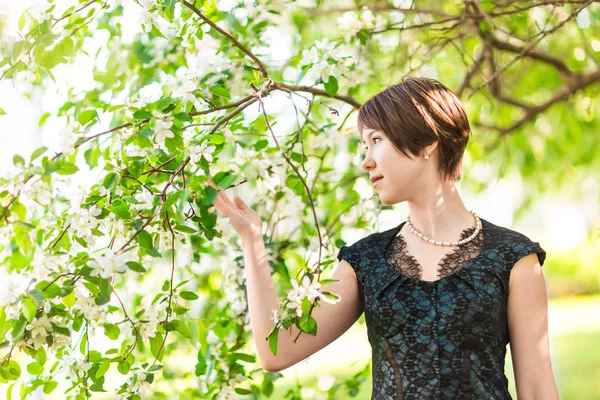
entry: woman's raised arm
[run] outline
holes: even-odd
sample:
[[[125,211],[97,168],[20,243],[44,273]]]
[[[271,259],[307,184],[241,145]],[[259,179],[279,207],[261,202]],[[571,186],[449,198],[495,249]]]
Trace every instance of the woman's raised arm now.
[[[266,371],[281,371],[305,359],[332,342],[350,328],[363,312],[363,306],[359,293],[354,270],[347,261],[341,260],[332,277],[338,281],[327,286],[328,290],[339,295],[342,299],[336,304],[321,302],[319,307],[314,308],[311,314],[317,322],[317,332],[316,336],[303,333],[294,344],[294,340],[299,332],[294,325],[287,330],[281,329],[278,339],[277,355],[273,356],[266,339],[273,326],[273,311],[279,308],[279,300],[271,275],[262,234],[262,222],[259,216],[237,196],[232,200],[220,189],[214,204],[221,216],[229,219],[232,226],[241,237],[244,255],[247,292],[251,326],[260,364]],[[210,185],[218,189],[210,180]]]

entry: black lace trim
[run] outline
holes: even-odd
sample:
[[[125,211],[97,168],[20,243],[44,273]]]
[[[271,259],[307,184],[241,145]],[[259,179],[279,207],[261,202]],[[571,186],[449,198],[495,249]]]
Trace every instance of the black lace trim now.
[[[443,256],[438,265],[438,279],[444,278],[452,274],[478,255],[483,250],[484,240],[483,230],[480,230],[479,234],[470,242],[459,245],[455,247]],[[407,244],[402,234],[400,233],[392,239],[389,245],[385,250],[385,257],[387,262],[399,270],[405,275],[411,278],[419,280],[422,278],[422,267],[416,258],[410,254],[406,248]],[[460,240],[467,238],[475,231],[476,227],[472,226],[463,230],[460,235]]]

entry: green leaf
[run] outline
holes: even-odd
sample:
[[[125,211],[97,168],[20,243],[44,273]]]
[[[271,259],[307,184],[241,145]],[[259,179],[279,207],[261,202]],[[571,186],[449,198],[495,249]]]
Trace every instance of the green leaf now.
[[[337,79],[333,76],[330,76],[328,82],[325,83],[325,89],[327,93],[331,96],[335,96],[337,93],[339,88]]]
[[[14,360],[10,360],[2,369],[2,375],[5,379],[10,380],[15,380],[19,378],[21,374],[21,368],[19,364],[15,361]]]
[[[50,381],[44,384],[43,392],[46,394],[50,394],[58,385],[58,382],[54,381]]]
[[[225,99],[230,99],[230,94],[228,90],[225,87],[221,86],[214,86],[210,88],[209,91],[217,96],[221,97]]]
[[[106,189],[113,189],[116,184],[119,178],[118,174],[116,172],[110,171],[104,178],[102,184]]]
[[[162,344],[163,338],[161,333],[157,331],[155,336],[149,339],[150,343],[151,352],[154,357],[156,357],[160,362],[162,359],[163,354],[164,356],[164,346],[160,351],[161,353],[158,358],[157,356],[159,349]]]
[[[180,297],[187,300],[195,300],[199,298],[199,296],[195,293],[188,291],[183,291],[181,292],[180,293]]]
[[[23,13],[20,17],[18,21],[18,27],[19,31],[22,31],[26,23],[26,13]]]
[[[72,292],[62,298],[63,303],[69,308],[70,308],[74,305],[75,301],[75,293],[73,290]]]
[[[102,305],[107,303],[110,301],[110,297],[112,289],[111,282],[110,284],[110,279],[100,279],[99,284],[100,291],[99,295],[95,298],[95,303],[98,305]]]
[[[104,376],[107,371],[109,370],[110,366],[111,363],[108,361],[106,361],[102,363],[96,372],[95,376],[97,380],[98,379],[103,376]]]
[[[182,321],[177,319],[174,320],[169,322],[169,324],[172,324],[174,329],[175,330],[180,333],[181,333],[181,335],[187,338],[191,338],[191,334],[189,329],[187,325]]]
[[[35,358],[39,364],[44,365],[46,361],[47,357],[46,352],[43,347],[41,347],[36,351]]]
[[[192,121],[194,119],[187,113],[177,113],[173,116],[177,119],[188,122]]]
[[[32,153],[30,161],[32,162],[33,161],[41,155],[48,150],[48,148],[43,146],[37,149]]]
[[[252,393],[252,391],[247,389],[237,387],[236,389],[235,387],[235,392],[242,395],[248,395]]]
[[[57,169],[56,172],[60,175],[71,175],[78,171],[79,170],[77,166],[71,163],[65,162],[61,163],[59,164],[61,165],[57,165]]]
[[[29,291],[29,296],[35,301],[36,305],[41,306],[44,300],[44,292],[43,292],[40,290],[34,289]]]
[[[147,272],[147,271],[142,265],[138,263],[133,261],[130,261],[125,264],[131,269],[131,270],[136,272],[143,273]]]
[[[50,112],[44,112],[40,118],[38,122],[38,126],[41,127],[43,126],[48,118],[51,114]]]
[[[337,301],[341,299],[339,295],[328,291],[322,291],[322,295],[323,295],[329,299],[333,301]]]
[[[78,118],[78,121],[83,127],[93,119],[98,117],[98,112],[94,109],[90,109],[92,110],[87,110],[81,113]]]
[[[312,305],[311,301],[308,298],[304,297],[301,303],[301,307],[303,315],[308,314],[309,314]]]
[[[186,225],[177,224],[174,228],[175,230],[186,233],[196,233],[199,232],[195,229]]]
[[[102,358],[102,354],[96,350],[90,350],[88,354],[89,358],[89,361],[93,363],[98,363]]]
[[[166,39],[166,38],[153,24],[150,33],[155,36],[161,37]]]
[[[182,191],[177,191],[169,195],[163,206],[163,209],[167,209],[176,202],[181,195],[182,193]]]
[[[119,372],[123,375],[125,375],[129,372],[130,366],[130,364],[126,361],[120,361],[117,368]]]
[[[32,363],[28,364],[27,369],[28,372],[33,375],[38,375],[43,373],[43,366],[41,365],[37,362],[30,362]]]
[[[13,163],[16,167],[21,168],[25,166],[25,161],[23,157],[17,154],[13,156]]]
[[[50,283],[46,281],[43,281],[36,285],[36,289],[41,291],[43,288],[43,297],[46,299],[51,299],[62,295],[62,290],[59,286],[54,283]]]
[[[152,249],[154,248],[151,234],[143,230],[139,232],[135,238],[136,240],[143,248],[148,249]]]
[[[235,352],[237,353],[232,353],[231,356],[235,357],[235,358],[246,362],[253,363],[256,361],[256,356],[249,354],[243,353],[239,353]]]
[[[4,109],[0,108],[0,115],[5,115],[6,113]]]
[[[33,300],[32,299],[27,297],[23,299],[22,303],[23,307],[23,314],[27,320],[27,321],[31,323],[35,317],[35,316],[37,312],[37,308]]]
[[[136,110],[133,115],[134,119],[141,120],[146,119],[150,119],[152,116],[153,115],[149,112],[145,110]]]
[[[303,314],[299,321],[300,328],[305,332],[314,336],[316,336],[317,329],[317,325],[316,321],[311,315],[307,314]]]
[[[279,328],[275,327],[269,335],[268,337],[268,341],[269,347],[273,355],[276,356],[277,354],[277,348],[278,340]]]
[[[105,324],[104,327],[104,332],[106,336],[113,340],[116,340],[119,336],[120,332],[120,328],[117,325],[113,324]]]

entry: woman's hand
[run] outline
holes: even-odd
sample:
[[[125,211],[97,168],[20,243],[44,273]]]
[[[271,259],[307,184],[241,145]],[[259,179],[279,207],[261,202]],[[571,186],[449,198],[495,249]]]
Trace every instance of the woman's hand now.
[[[214,202],[214,204],[222,218],[228,218],[231,225],[242,238],[250,238],[258,236],[262,237],[262,221],[259,215],[249,207],[245,203],[239,196],[234,196],[233,201],[209,179],[206,183],[207,184],[218,190],[218,195]]]

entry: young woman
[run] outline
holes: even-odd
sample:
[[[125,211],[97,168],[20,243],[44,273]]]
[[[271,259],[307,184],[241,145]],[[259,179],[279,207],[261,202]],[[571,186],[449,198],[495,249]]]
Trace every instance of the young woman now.
[[[272,312],[279,304],[267,261],[259,216],[236,195],[233,201],[221,190],[214,204],[221,216],[227,218],[242,239],[245,259],[250,319],[260,362],[267,371],[283,370],[310,356],[342,335],[364,312],[372,351],[372,399],[510,399],[507,379],[504,373],[506,346],[510,343],[518,399],[559,399],[549,354],[546,286],[541,268],[547,253],[523,234],[491,223],[465,207],[453,182],[460,179],[463,154],[472,131],[463,107],[457,96],[437,80],[407,77],[399,84],[389,87],[366,102],[359,110],[358,127],[367,151],[362,166],[369,174],[382,203],[388,205],[408,201],[409,213],[405,221],[392,229],[369,235],[350,246],[342,246],[338,255],[340,262],[331,277],[340,281],[327,287],[343,299],[336,305],[324,303],[312,313],[318,324],[318,335],[302,335],[293,343],[298,332],[295,327],[280,333],[277,356],[272,355],[265,340],[272,326]]]

